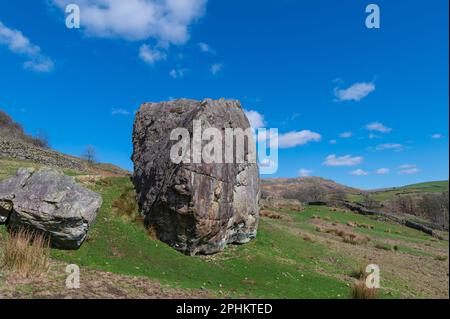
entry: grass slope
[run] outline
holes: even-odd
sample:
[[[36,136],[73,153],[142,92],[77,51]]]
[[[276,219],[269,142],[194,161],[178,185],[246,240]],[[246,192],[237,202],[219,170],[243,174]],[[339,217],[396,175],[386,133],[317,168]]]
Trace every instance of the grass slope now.
[[[449,181],[433,181],[431,182],[426,182],[415,184],[407,185],[402,187],[377,190],[369,191],[369,193],[375,201],[383,202],[394,199],[396,196],[407,195],[419,195],[425,193],[437,193],[448,192],[449,188]],[[361,202],[363,199],[363,195],[353,194],[348,194],[348,199],[355,202]]]
[[[413,189],[428,192],[444,192],[449,190],[449,181],[433,181],[431,182],[426,182],[408,185],[400,188],[404,189]]]
[[[325,256],[326,252],[323,248],[310,245],[292,234],[281,232],[269,222],[262,220],[258,239],[246,245],[240,246],[232,246],[221,254],[207,257],[203,256],[190,257],[182,255],[163,243],[151,239],[140,224],[125,222],[118,216],[111,213],[111,202],[130,186],[128,178],[109,178],[109,186],[97,185],[92,188],[102,194],[104,203],[90,232],[88,241],[77,251],[53,251],[53,257],[64,261],[107,271],[136,276],[145,276],[156,279],[163,283],[185,288],[199,288],[211,290],[218,296],[225,295],[238,297],[247,296],[278,298],[308,297],[313,298],[346,296],[348,288],[345,282],[310,270],[308,266],[313,264],[312,260]]]
[[[245,245],[238,246],[230,245],[224,252],[211,256],[184,256],[163,243],[151,238],[139,222],[126,221],[112,210],[111,202],[132,186],[129,179],[124,177],[109,177],[92,183],[89,187],[103,196],[103,204],[83,246],[77,251],[52,250],[52,259],[77,264],[82,267],[125,275],[146,277],[172,287],[204,290],[217,297],[315,298],[348,298],[352,281],[350,274],[368,263],[378,263],[383,272],[381,298],[408,297],[448,297],[448,242],[437,241],[426,235],[402,226],[372,219],[368,217],[326,207],[311,206],[301,213],[282,209],[275,212],[283,218],[278,220],[261,218],[257,239]],[[362,224],[372,225],[373,229],[357,228],[354,232],[369,236],[372,240],[368,245],[360,246],[345,243],[339,238],[323,233],[317,233],[313,221],[318,219],[328,225],[344,225],[350,221]],[[3,164],[0,168],[0,179],[13,173],[15,166],[6,168]],[[376,249],[377,245],[395,246],[397,250]],[[0,227],[1,236],[6,236],[4,227]],[[423,279],[416,266],[428,277]],[[424,287],[421,280],[430,280]],[[438,254],[443,260],[437,260]]]

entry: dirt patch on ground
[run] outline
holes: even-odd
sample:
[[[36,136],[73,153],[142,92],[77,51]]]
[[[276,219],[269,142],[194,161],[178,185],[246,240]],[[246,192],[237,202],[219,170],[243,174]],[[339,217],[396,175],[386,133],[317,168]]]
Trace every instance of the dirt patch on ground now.
[[[18,276],[13,273],[6,273],[0,274],[0,299],[84,299],[180,299],[191,298],[200,299],[213,297],[210,292],[201,290],[193,290],[172,288],[153,281],[147,278],[127,276],[83,268],[81,270],[79,289],[66,289],[66,279],[68,275],[65,271],[66,265],[62,263],[52,261],[49,273],[45,276],[40,278],[30,279],[23,278]]]

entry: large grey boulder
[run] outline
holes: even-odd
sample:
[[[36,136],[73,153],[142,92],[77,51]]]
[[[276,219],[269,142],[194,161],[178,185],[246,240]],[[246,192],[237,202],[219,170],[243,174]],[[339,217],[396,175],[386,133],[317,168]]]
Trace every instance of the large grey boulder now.
[[[193,138],[193,122],[201,123],[202,128],[218,128],[223,136],[226,128],[239,128],[244,130],[250,128],[249,122],[238,101],[216,100],[207,99],[203,101],[181,99],[176,101],[143,104],[137,113],[134,124],[133,137],[134,151],[132,157],[134,164],[133,180],[138,196],[138,201],[147,226],[152,228],[160,240],[187,255],[216,253],[230,243],[246,243],[256,236],[259,217],[258,201],[260,196],[259,174],[257,162],[248,160],[248,146],[245,150],[245,161],[238,163],[207,163],[203,160],[199,163],[174,162],[170,155],[174,145],[180,142],[170,139],[171,133],[176,128],[185,128],[189,133],[189,137]],[[249,143],[254,145],[253,135],[249,134],[250,139]],[[203,141],[203,147],[208,141]]]
[[[41,168],[37,170],[32,168],[18,169],[15,176],[0,183],[0,222],[7,223],[8,228],[13,229],[24,228],[44,233],[49,236],[52,246],[61,249],[77,249],[82,244],[102,202],[101,196],[78,185],[72,177],[66,176],[60,171],[50,168]]]

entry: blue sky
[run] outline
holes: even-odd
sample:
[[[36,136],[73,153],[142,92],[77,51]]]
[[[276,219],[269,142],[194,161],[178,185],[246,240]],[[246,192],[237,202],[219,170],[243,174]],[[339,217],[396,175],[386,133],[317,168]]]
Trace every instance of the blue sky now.
[[[114,0],[37,0],[0,1],[0,108],[9,113],[31,133],[42,128],[49,134],[52,148],[78,156],[89,143],[97,148],[100,160],[131,169],[131,132],[134,112],[141,103],[183,97],[201,99],[206,97],[239,99],[255,125],[278,128],[284,145],[279,154],[279,170],[273,177],[322,176],[356,187],[371,188],[402,185],[419,181],[448,179],[449,152],[448,147],[448,81],[448,1],[399,1],[312,0],[308,1],[168,0],[161,1],[141,0],[120,1]],[[64,8],[67,3],[79,3],[81,10],[81,29],[66,29]],[[365,28],[365,6],[375,2],[381,9],[381,29]]]

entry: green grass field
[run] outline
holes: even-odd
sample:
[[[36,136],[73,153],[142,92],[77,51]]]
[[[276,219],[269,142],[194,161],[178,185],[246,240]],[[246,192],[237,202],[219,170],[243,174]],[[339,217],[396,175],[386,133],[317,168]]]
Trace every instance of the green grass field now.
[[[400,195],[410,195],[426,193],[440,193],[449,191],[449,181],[435,181],[431,182],[427,182],[415,184],[408,185],[401,187],[382,190],[375,190],[370,192],[372,199],[380,202],[384,202],[392,199]],[[360,202],[364,199],[362,195],[348,194],[348,200],[356,202]]]
[[[316,298],[349,298],[350,287],[354,280],[349,274],[371,262],[377,262],[385,267],[380,298],[425,297],[430,295],[418,289],[416,283],[411,283],[414,273],[409,277],[397,274],[393,266],[388,263],[394,258],[398,264],[419,258],[425,262],[433,262],[445,268],[446,261],[436,261],[437,254],[448,250],[448,242],[433,240],[430,236],[402,226],[372,219],[368,217],[326,207],[312,206],[301,212],[282,210],[275,211],[283,218],[278,220],[261,217],[257,239],[245,245],[229,245],[224,252],[211,256],[184,256],[161,242],[150,237],[140,222],[127,221],[111,208],[112,201],[133,186],[127,177],[109,177],[88,186],[103,196],[103,204],[85,242],[78,251],[52,250],[52,258],[84,267],[126,275],[147,277],[172,287],[207,290],[217,297]],[[345,243],[327,234],[317,233],[312,223],[313,217],[328,225],[344,225],[349,222],[372,225],[373,229],[357,228],[353,232],[371,237],[370,243],[361,247]],[[396,246],[397,251],[382,251],[375,248],[377,242]],[[16,167],[0,167],[0,178],[12,174]],[[4,227],[0,227],[1,236],[7,236]]]
[[[310,207],[303,212],[278,211],[284,218],[280,220],[262,218],[257,239],[248,244],[240,246],[231,245],[222,253],[212,256],[202,256],[190,257],[182,255],[166,245],[149,237],[141,223],[127,221],[112,212],[111,201],[132,186],[128,178],[109,178],[107,183],[99,183],[91,188],[103,195],[104,202],[96,221],[90,232],[88,241],[77,251],[53,251],[53,257],[71,263],[117,273],[136,276],[145,276],[175,287],[207,289],[217,296],[284,298],[348,298],[351,279],[347,276],[364,262],[328,248],[326,244],[304,240],[298,233],[303,231],[314,233],[314,227],[307,222],[315,215],[328,219],[330,223],[345,223],[353,221],[374,226],[371,230],[357,228],[356,232],[368,235],[377,240],[391,239],[407,243],[401,246],[396,254],[427,255],[423,250],[409,247],[408,244],[429,245],[439,248],[445,248],[448,243],[431,241],[429,236],[403,226],[377,221],[364,216],[342,211],[332,211],[326,207]],[[401,296],[404,283],[401,279],[387,276],[385,283],[387,289],[381,294],[385,297]]]

